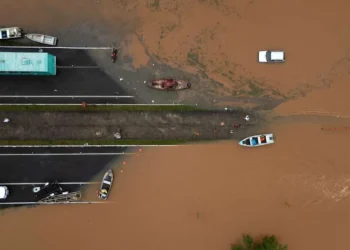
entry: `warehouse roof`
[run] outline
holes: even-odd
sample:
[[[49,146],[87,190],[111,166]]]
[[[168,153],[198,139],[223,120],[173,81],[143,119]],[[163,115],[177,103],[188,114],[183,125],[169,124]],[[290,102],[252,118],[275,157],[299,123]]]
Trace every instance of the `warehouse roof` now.
[[[44,72],[48,71],[49,65],[48,60],[49,54],[40,52],[34,53],[24,52],[26,53],[18,52],[0,52],[0,71],[5,72]]]

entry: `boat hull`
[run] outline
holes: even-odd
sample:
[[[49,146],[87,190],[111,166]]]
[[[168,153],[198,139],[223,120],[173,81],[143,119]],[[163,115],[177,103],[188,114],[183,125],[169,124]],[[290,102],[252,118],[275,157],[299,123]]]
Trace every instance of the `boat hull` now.
[[[245,138],[237,143],[240,144],[238,145],[245,147],[258,147],[263,146],[270,145],[275,143],[273,134],[263,134],[259,135],[256,135]],[[261,139],[264,138],[264,141]]]
[[[27,34],[24,36],[31,40],[35,42],[47,45],[54,46],[57,44],[57,38],[55,37],[42,34]]]
[[[147,82],[148,87],[159,90],[166,91],[175,91],[187,89],[191,88],[191,83],[187,81],[181,80],[174,80],[176,81],[176,85],[174,87],[166,89],[163,84],[167,80],[163,79],[165,80],[155,80],[148,83]]]
[[[8,28],[1,28],[0,31],[0,40],[17,39],[22,37],[22,30],[18,27],[12,27]]]
[[[112,170],[108,170],[104,175],[102,179],[102,180],[98,194],[98,198],[102,200],[107,200],[109,196],[110,192],[113,182],[114,178],[114,174],[113,174]]]

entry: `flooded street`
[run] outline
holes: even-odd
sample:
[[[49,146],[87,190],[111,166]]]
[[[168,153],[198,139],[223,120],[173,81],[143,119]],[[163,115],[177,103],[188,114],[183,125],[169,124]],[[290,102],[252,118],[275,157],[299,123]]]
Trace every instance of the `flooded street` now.
[[[235,141],[190,146],[146,149],[137,157],[126,158],[127,165],[115,164],[116,178],[108,204],[45,206],[1,211],[0,224],[2,249],[19,250],[27,249],[44,250],[81,249],[88,250],[120,249],[131,250],[230,250],[230,244],[239,239],[242,233],[250,233],[254,236],[274,234],[292,250],[314,250],[347,249],[350,226],[350,163],[349,145],[350,137],[349,80],[350,56],[349,52],[350,36],[348,31],[350,2],[345,0],[325,1],[295,1],[283,2],[275,0],[263,1],[197,1],[181,0],[155,1],[132,0],[128,1],[106,1],[71,2],[52,2],[32,1],[30,6],[22,1],[16,25],[9,16],[3,15],[0,19],[7,26],[22,25],[24,29],[51,30],[55,29],[78,35],[63,36],[61,41],[76,45],[98,44],[105,46],[115,42],[126,46],[120,55],[134,67],[128,71],[132,77],[139,75],[138,69],[149,68],[153,77],[168,77],[172,71],[161,72],[149,65],[149,57],[157,58],[162,63],[195,74],[205,73],[207,77],[222,84],[215,84],[199,77],[191,92],[180,92],[178,100],[194,99],[194,92],[214,103],[212,96],[232,98],[243,95],[252,100],[271,95],[287,101],[268,113],[269,121],[260,132],[272,132],[276,137],[275,145],[252,149],[240,148]],[[278,65],[263,65],[256,62],[257,51],[268,48],[286,50],[286,63]],[[139,96],[146,95],[150,102],[157,95],[137,87]],[[5,0],[4,6],[12,13],[15,9],[12,1]],[[95,196],[96,190],[87,190],[87,196]],[[68,17],[58,26],[62,13]],[[41,14],[33,19],[33,13]]]
[[[276,145],[253,149],[241,148],[234,142],[144,150],[139,157],[135,156],[127,160],[127,164],[114,169],[117,175],[111,196],[112,203],[92,205],[45,206],[31,209],[6,210],[0,220],[0,231],[3,236],[2,244],[8,246],[13,250],[22,249],[25,244],[38,250],[47,249],[56,250],[69,247],[88,249],[107,249],[110,243],[117,249],[204,249],[229,249],[230,244],[239,238],[240,234],[247,232],[257,235],[268,233],[275,234],[292,249],[340,249],[347,245],[346,235],[350,228],[350,219],[347,215],[350,208],[350,171],[348,164],[350,157],[346,145],[350,138],[350,133],[346,131],[323,131],[314,119],[292,122],[281,119],[268,129],[277,135]]]

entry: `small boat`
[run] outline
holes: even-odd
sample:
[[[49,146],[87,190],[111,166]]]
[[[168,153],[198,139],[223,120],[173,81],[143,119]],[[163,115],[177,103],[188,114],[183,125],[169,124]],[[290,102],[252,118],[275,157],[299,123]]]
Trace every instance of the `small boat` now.
[[[98,194],[99,199],[105,200],[108,198],[113,181],[114,177],[112,170],[110,169],[104,174]]]
[[[26,34],[25,36],[29,39],[36,42],[48,45],[55,46],[57,43],[57,39],[56,37],[40,34]]]
[[[273,134],[263,134],[259,135],[256,135],[248,137],[240,141],[238,144],[245,147],[255,147],[267,145],[272,144],[274,144],[274,138]]]
[[[191,83],[187,81],[182,80],[168,79],[163,79],[161,80],[155,80],[148,83],[148,86],[155,89],[169,91],[173,91],[187,89],[191,87]]]
[[[10,39],[21,38],[22,36],[22,30],[18,27],[12,27],[8,28],[1,28],[0,31],[0,40],[3,39]]]

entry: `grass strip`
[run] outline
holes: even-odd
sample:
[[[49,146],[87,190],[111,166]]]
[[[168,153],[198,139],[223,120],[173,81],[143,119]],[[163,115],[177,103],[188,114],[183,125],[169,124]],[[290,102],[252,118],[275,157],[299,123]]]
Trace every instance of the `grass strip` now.
[[[207,111],[206,109],[198,108],[193,106],[185,105],[171,105],[167,106],[155,105],[146,105],[142,106],[138,105],[88,105],[84,107],[80,105],[37,105],[0,105],[0,111],[45,111],[49,112],[70,111],[88,112],[93,111],[152,111],[179,111],[183,112],[194,111]]]
[[[82,145],[86,144],[90,145],[177,145],[186,143],[189,140],[131,140],[133,139],[128,140],[124,140],[119,140],[0,140],[0,145]]]

